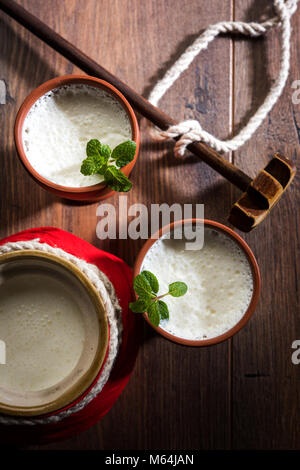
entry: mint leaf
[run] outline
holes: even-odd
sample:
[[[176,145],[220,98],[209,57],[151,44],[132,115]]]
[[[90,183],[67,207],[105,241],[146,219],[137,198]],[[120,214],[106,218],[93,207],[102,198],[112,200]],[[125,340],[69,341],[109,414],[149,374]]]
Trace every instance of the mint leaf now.
[[[97,166],[97,173],[101,174],[99,175],[104,175],[108,167],[108,165],[106,164],[101,165]]]
[[[109,146],[110,145],[101,145],[100,155],[106,159],[107,162],[110,157],[111,155],[111,150]]]
[[[129,140],[120,144],[113,149],[111,156],[112,159],[115,160],[117,166],[121,168],[122,167],[126,165],[132,161],[135,155],[136,149],[136,143],[133,141]]]
[[[177,297],[184,295],[188,289],[187,285],[183,282],[176,282],[169,284],[169,291],[162,295],[158,296],[157,293],[159,289],[159,282],[155,275],[151,271],[144,270],[138,275],[136,277],[133,282],[133,286],[136,293],[139,298],[136,302],[131,302],[129,305],[133,312],[140,313],[148,312],[147,313],[149,321],[156,327],[158,327],[161,320],[169,320],[169,310],[167,304],[160,298],[170,295]]]
[[[108,165],[107,164],[107,159],[105,156],[99,155],[93,157],[97,168],[97,172],[101,174],[104,174]]]
[[[112,160],[117,166],[109,164],[111,163],[112,152],[109,145],[104,145],[97,139],[92,139],[87,142],[86,149],[87,158],[82,162],[81,169],[81,173],[85,175],[99,174],[103,175],[107,186],[115,191],[122,192],[127,192],[132,188],[132,184],[130,181],[119,169],[131,161],[134,157],[136,149],[136,143],[132,141],[127,141],[117,146],[114,150],[114,156]]]
[[[91,139],[87,144],[86,149],[86,153],[88,157],[92,157],[97,161],[103,165],[108,162],[109,159],[111,155],[111,150],[109,146],[110,145],[102,145],[98,139]]]
[[[146,278],[140,274],[135,277],[133,285],[136,293],[136,294],[144,300],[150,300],[152,297],[152,290],[150,285]]]
[[[169,310],[167,304],[163,301],[158,299],[157,304],[160,317],[162,320],[169,319]]]
[[[98,139],[91,139],[91,140],[87,142],[86,149],[86,153],[88,157],[92,157],[100,155],[102,145]]]
[[[160,322],[160,317],[158,303],[156,302],[152,302],[149,307],[147,313],[150,321],[154,326],[158,327]]]
[[[169,291],[168,293],[174,297],[178,297],[182,296],[186,293],[188,289],[187,285],[183,282],[174,282],[169,285]]]
[[[145,270],[141,272],[141,275],[144,276],[149,283],[154,293],[157,293],[159,289],[159,284],[157,279],[155,275],[149,271]]]
[[[108,166],[104,174],[104,178],[107,185],[108,186],[115,191],[122,192],[127,192],[131,189],[132,185],[130,181],[119,169],[114,166]]]
[[[85,175],[90,175],[98,173],[100,174],[104,174],[107,168],[106,158],[99,155],[97,156],[90,156],[85,159],[82,163],[80,172]]]
[[[140,299],[135,302],[128,303],[131,310],[135,313],[142,313],[146,312],[147,308],[148,308],[149,302]]]
[[[107,167],[107,163],[111,153],[109,146],[101,144],[99,140],[95,139],[91,139],[87,144],[86,149],[87,158],[83,162],[81,166],[81,173],[85,175],[91,175],[96,173],[103,174],[105,173]]]
[[[86,175],[91,175],[97,173],[97,165],[93,157],[87,157],[82,163],[81,168],[80,170],[83,175],[88,176]]]

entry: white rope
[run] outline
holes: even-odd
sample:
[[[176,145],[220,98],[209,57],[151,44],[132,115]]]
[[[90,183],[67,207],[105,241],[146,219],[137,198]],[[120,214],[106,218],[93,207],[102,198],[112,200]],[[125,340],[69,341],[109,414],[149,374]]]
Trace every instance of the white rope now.
[[[0,246],[0,255],[5,253],[22,250],[38,250],[50,253],[63,258],[77,266],[88,278],[92,283],[101,296],[105,306],[110,329],[109,348],[108,355],[101,374],[97,382],[84,398],[77,404],[64,411],[52,416],[47,417],[29,418],[13,417],[5,415],[0,415],[0,424],[11,425],[28,425],[53,424],[82,410],[101,392],[109,377],[121,344],[121,337],[123,328],[122,323],[122,311],[120,306],[113,286],[105,274],[99,270],[96,266],[74,256],[59,248],[55,248],[45,243],[40,243],[37,238],[31,241],[21,241],[7,244]]]
[[[263,103],[241,131],[231,139],[223,141],[204,130],[199,122],[195,120],[186,120],[163,131],[155,127],[150,128],[152,136],[158,140],[163,140],[180,137],[175,146],[175,154],[182,156],[190,142],[204,142],[219,152],[225,152],[237,150],[251,137],[271,110],[281,94],[288,77],[290,61],[290,38],[291,32],[290,19],[297,9],[298,0],[273,0],[276,16],[262,23],[251,22],[229,21],[222,22],[209,26],[186,50],[156,85],[149,96],[149,101],[156,106],[166,92],[189,66],[197,55],[217,36],[224,33],[237,33],[254,37],[262,35],[275,26],[280,27],[282,31],[281,38],[281,58],[278,76],[271,88]]]

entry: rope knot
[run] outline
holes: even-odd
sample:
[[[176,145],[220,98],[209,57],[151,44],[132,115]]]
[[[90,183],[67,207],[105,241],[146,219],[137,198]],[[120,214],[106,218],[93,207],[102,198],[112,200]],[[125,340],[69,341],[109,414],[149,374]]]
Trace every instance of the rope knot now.
[[[166,139],[170,139],[171,138],[175,139],[179,137],[175,145],[174,152],[176,157],[181,157],[185,155],[186,148],[189,144],[193,142],[202,140],[202,132],[204,132],[199,122],[195,120],[186,120],[176,125],[169,127],[167,131],[162,131],[161,136]]]
[[[175,145],[175,155],[183,156],[187,146],[193,142],[204,142],[219,152],[235,151],[251,138],[254,133],[271,110],[281,94],[288,76],[290,61],[290,38],[291,30],[290,19],[297,9],[298,0],[273,0],[276,16],[261,23],[255,22],[248,23],[240,21],[225,21],[209,26],[186,50],[166,73],[164,77],[155,85],[149,97],[149,101],[155,106],[166,92],[187,68],[201,51],[207,48],[209,43],[215,39],[219,34],[230,33],[236,33],[256,37],[262,35],[275,26],[280,26],[282,31],[281,40],[281,55],[279,73],[263,103],[238,134],[225,141],[220,140],[203,129],[197,120],[187,120],[169,127],[166,131],[162,131],[157,128],[150,128],[151,135],[157,140],[178,139]]]

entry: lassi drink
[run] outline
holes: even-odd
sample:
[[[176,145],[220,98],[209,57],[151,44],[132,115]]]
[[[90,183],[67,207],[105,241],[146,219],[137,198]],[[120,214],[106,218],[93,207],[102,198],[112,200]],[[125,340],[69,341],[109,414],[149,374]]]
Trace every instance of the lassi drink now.
[[[88,356],[90,362],[96,350],[96,343],[99,333],[98,319],[90,299],[79,282],[62,271],[49,269],[47,264],[28,267],[12,263],[7,266],[2,266],[0,272],[0,337],[6,346],[6,364],[0,365],[0,388],[21,392],[33,392],[43,390],[54,386],[63,380],[72,372],[79,362],[86,346],[86,338],[91,337],[88,347]]]
[[[169,239],[167,234],[155,242],[146,254],[142,264],[141,271],[148,270],[154,273],[159,280],[160,289],[158,295],[168,292],[168,285],[175,281],[184,281],[188,287],[187,293],[178,299],[168,295],[166,299],[169,309],[169,320],[162,320],[159,326],[171,334],[178,337],[191,340],[200,340],[209,339],[221,335],[236,325],[245,313],[250,303],[253,291],[253,281],[250,265],[243,251],[231,238],[218,231],[208,228],[204,228],[204,243],[202,249],[196,250],[186,250],[186,239]]]
[[[105,90],[84,84],[70,84],[55,89],[47,93],[38,99],[32,107],[25,119],[22,134],[23,144],[26,156],[29,162],[39,175],[52,182],[62,186],[78,188],[97,184],[103,182],[103,175],[97,174],[85,176],[80,172],[81,164],[86,155],[86,143],[92,139],[97,139],[112,149],[123,142],[132,138],[131,124],[126,111],[117,99]]]

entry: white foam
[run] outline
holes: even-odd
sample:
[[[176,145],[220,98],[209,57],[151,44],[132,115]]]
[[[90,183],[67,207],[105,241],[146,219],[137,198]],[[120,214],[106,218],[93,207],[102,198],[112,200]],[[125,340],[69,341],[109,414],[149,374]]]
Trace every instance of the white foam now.
[[[52,275],[41,272],[37,274],[28,272],[24,274],[18,274],[7,280],[0,287],[0,338],[5,341],[7,352],[6,364],[0,367],[0,386],[17,391],[36,391],[45,389],[56,384],[70,373],[78,362],[82,352],[85,338],[85,331],[82,313],[72,294],[63,282],[55,279]]]
[[[131,125],[126,112],[118,101],[110,94],[104,90],[87,85],[74,84],[58,88],[47,93],[37,100],[29,112],[24,122],[22,139],[26,155],[30,163],[39,174],[50,181],[68,187],[85,187],[103,182],[103,176],[99,175],[84,176],[80,172],[81,163],[86,156],[86,143],[91,139],[97,138],[104,144],[108,144],[112,149],[120,143],[131,138]]]
[[[177,298],[169,296],[163,299],[169,305],[170,319],[161,322],[160,326],[170,333],[181,338],[197,340],[211,338],[221,335],[237,324],[244,314],[251,300],[253,289],[253,280],[250,265],[244,253],[235,242],[225,235],[217,231],[205,228],[203,249],[197,251],[185,250],[185,240],[166,239],[166,235],[153,244],[143,261],[142,270],[148,270],[156,274],[160,285],[159,295],[167,292],[169,283],[176,281],[184,281],[188,286],[188,291],[183,297]]]

